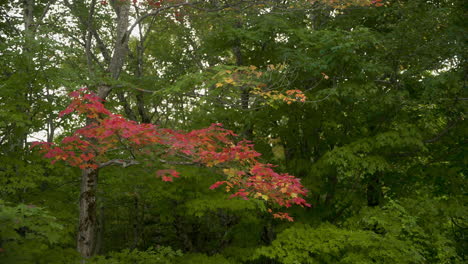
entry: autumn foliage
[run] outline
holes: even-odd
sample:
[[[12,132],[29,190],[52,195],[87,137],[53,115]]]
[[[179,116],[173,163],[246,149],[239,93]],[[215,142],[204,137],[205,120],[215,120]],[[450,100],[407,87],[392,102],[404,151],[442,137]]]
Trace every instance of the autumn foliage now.
[[[223,128],[221,124],[213,124],[207,128],[185,132],[162,128],[149,124],[140,124],[113,113],[105,108],[101,99],[96,95],[85,88],[71,93],[72,103],[58,115],[62,116],[74,113],[86,118],[87,125],[77,130],[70,136],[65,137],[59,144],[36,142],[32,146],[39,146],[45,157],[51,159],[53,163],[60,161],[64,161],[70,165],[82,169],[97,169],[105,165],[116,164],[124,165],[128,163],[125,159],[111,159],[116,156],[131,157],[133,161],[153,167],[157,164],[191,164],[217,168],[227,179],[214,183],[209,189],[214,189],[224,185],[226,192],[232,192],[231,198],[237,197],[247,200],[251,198],[262,199],[268,203],[285,207],[296,205],[311,207],[304,198],[308,191],[300,184],[300,179],[288,174],[274,172],[274,165],[261,163],[258,158],[261,154],[255,151],[250,141],[242,140],[236,142],[237,136],[234,132]],[[173,168],[155,169],[155,175],[167,182],[179,177],[179,173]],[[294,220],[286,213],[274,213],[270,210],[275,218]]]

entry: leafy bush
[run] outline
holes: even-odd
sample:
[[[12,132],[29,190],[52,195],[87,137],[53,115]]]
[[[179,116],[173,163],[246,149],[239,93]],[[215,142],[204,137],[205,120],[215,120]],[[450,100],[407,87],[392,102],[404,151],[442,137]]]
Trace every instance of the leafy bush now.
[[[130,263],[137,264],[172,264],[175,257],[182,256],[181,251],[175,251],[169,247],[162,247],[154,248],[150,247],[145,251],[134,250],[126,249],[120,252],[113,252],[106,256],[98,256],[92,259],[87,263],[92,264],[126,264]]]
[[[50,215],[47,211],[42,208],[31,205],[20,204],[15,206],[11,206],[0,200],[0,263],[13,263],[17,264],[40,263],[70,263],[78,256],[73,248],[64,249],[58,246],[66,241],[66,234],[63,230],[63,226],[57,222],[56,218]]]

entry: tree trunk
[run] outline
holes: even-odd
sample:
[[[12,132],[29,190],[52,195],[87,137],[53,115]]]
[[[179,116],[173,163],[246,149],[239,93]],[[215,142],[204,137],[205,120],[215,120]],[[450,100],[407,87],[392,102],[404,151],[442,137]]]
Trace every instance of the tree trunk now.
[[[136,195],[134,198],[134,213],[132,221],[133,221],[133,242],[132,249],[136,249],[138,247],[140,234],[139,231],[139,203],[138,198]]]
[[[381,183],[378,175],[372,175],[369,180],[369,182],[367,185],[367,205],[371,207],[380,205],[383,195]]]
[[[236,66],[243,66],[244,62],[241,47],[241,39],[237,38],[232,49],[233,54],[235,59]],[[250,89],[248,86],[242,86],[241,88],[240,103],[241,109],[245,111],[249,111]],[[253,139],[253,124],[249,121],[243,126],[245,126],[243,130],[240,134],[243,138],[251,140]],[[242,23],[239,21],[237,21],[234,26],[237,30],[238,29],[242,28]]]
[[[98,169],[84,169],[82,172],[82,181],[80,193],[79,222],[77,241],[77,250],[83,258],[82,263],[85,263],[87,258],[91,257],[95,252],[97,239],[96,234],[98,227],[97,215],[96,192],[99,172]],[[110,61],[108,68],[109,73],[113,79],[118,79],[126,58],[128,39],[127,32],[129,21],[129,16],[130,4],[119,1],[111,1],[117,16],[116,38],[114,42],[114,52]],[[109,85],[102,85],[98,87],[97,95],[103,100],[107,97],[113,87]],[[92,30],[92,27],[88,27],[88,30]],[[88,122],[95,122],[93,119]]]
[[[130,4],[124,3],[118,1],[114,5],[119,6],[115,9],[117,13],[117,26],[116,39],[114,43],[114,52],[108,69],[110,74],[113,79],[118,79],[120,75],[122,68],[126,58],[127,52],[127,48],[128,40],[127,31],[129,24],[129,18]]]
[[[331,205],[334,199],[336,191],[336,187],[338,183],[338,179],[336,173],[334,172],[327,177],[328,184],[328,188],[324,204],[327,205]]]
[[[85,259],[93,255],[95,247],[97,223],[96,212],[96,190],[98,178],[98,170],[90,169],[84,169],[82,172],[82,178],[79,205],[80,203],[79,226],[78,230],[77,247],[78,251],[84,259],[82,263],[85,263]]]
[[[23,13],[24,25],[26,34],[25,34],[27,37],[32,35],[32,26],[34,23],[34,18],[33,13],[34,7],[35,5],[34,0],[24,0],[23,3]]]
[[[104,206],[101,204],[100,203],[98,217],[97,219],[98,223],[98,228],[96,232],[96,243],[94,251],[95,254],[99,254],[102,252],[103,246],[103,242],[105,223],[104,213],[105,209]]]

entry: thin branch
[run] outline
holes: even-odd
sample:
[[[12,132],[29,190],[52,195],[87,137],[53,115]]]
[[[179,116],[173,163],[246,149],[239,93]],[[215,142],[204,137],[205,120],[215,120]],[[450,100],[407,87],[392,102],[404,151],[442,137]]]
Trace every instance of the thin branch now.
[[[77,43],[82,46],[86,48],[86,44],[85,41],[83,41],[76,37],[71,34],[67,34],[68,38],[69,37]],[[105,69],[101,62],[99,60],[93,52],[91,50],[90,54],[95,62],[99,65],[99,67],[103,70]]]
[[[8,11],[4,10],[1,10],[5,12],[4,14],[1,14],[4,19],[5,17],[6,22],[10,25],[11,29],[15,31],[16,32],[18,36],[22,34],[14,25],[12,21],[10,20],[11,16],[9,15]]]
[[[461,119],[458,119],[452,122],[452,123],[447,125],[446,129],[445,129],[442,131],[437,135],[431,139],[425,140],[424,143],[433,143],[437,141],[443,136],[449,132],[449,130],[453,128],[460,120]]]
[[[109,63],[111,59],[110,55],[109,55],[110,53],[107,48],[107,47],[102,40],[95,28],[91,27],[91,32],[96,41],[96,43],[100,51],[106,62]]]
[[[328,97],[329,99],[330,94],[327,95],[327,96],[323,98],[318,100],[309,101],[305,101],[302,103],[315,103],[323,101],[327,99]]]
[[[145,19],[152,16],[156,16],[157,15],[163,11],[179,7],[186,6],[191,6],[196,5],[201,3],[203,2],[196,2],[192,3],[184,2],[185,3],[180,3],[168,6],[162,7],[159,8],[152,11],[137,18],[127,31],[126,36],[130,36],[130,35],[134,28],[138,25]]]
[[[99,164],[99,168],[108,167],[106,166],[115,165],[119,165],[123,167],[124,168],[134,165],[137,165],[141,163],[135,160],[129,160],[117,159],[113,159],[106,162],[102,163]]]
[[[115,165],[121,166],[124,168],[134,165],[137,165],[142,164],[139,161],[135,160],[114,159],[113,159],[106,162],[105,162],[98,164],[99,168],[103,168],[108,166]],[[199,165],[199,164],[195,162],[181,161],[172,161],[161,159],[159,159],[159,162],[172,165]]]
[[[98,47],[100,51],[106,62],[110,62],[111,58],[109,54],[110,54],[107,48],[107,47],[103,42],[97,31],[92,25],[88,25],[87,21],[81,16],[79,14],[75,14],[81,24],[87,28],[92,34],[96,41]],[[64,3],[70,10],[73,13],[75,9],[71,3],[67,0],[64,0]]]
[[[170,161],[162,159],[160,159],[158,160],[162,163],[174,165],[199,165],[199,164],[195,162],[183,161]]]
[[[53,0],[49,1],[44,9],[43,13],[41,15],[37,20],[36,23],[36,29],[35,27],[36,31],[38,27],[42,22],[45,17],[50,9],[50,6],[54,4],[56,1],[57,0]]]

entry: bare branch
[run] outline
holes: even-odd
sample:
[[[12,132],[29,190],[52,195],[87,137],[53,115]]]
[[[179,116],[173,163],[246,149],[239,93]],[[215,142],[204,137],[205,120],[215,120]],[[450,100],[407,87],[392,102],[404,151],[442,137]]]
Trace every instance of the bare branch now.
[[[113,165],[118,165],[123,167],[124,168],[134,165],[138,165],[141,164],[139,161],[135,160],[114,159],[113,159],[103,163],[98,164],[99,168],[102,168]],[[176,165],[199,165],[199,164],[195,162],[183,161],[170,161],[168,160],[160,159],[159,162],[167,164]]]
[[[199,165],[199,164],[195,162],[183,161],[171,161],[160,159],[158,160],[162,163],[174,165]]]
[[[50,6],[54,4],[57,1],[55,0],[51,0],[47,3],[46,7],[45,7],[43,12],[39,18],[37,19],[36,24],[36,30],[37,28],[42,22],[45,17],[50,9]]]
[[[431,139],[425,140],[424,143],[433,143],[437,141],[443,136],[448,133],[451,129],[457,125],[460,120],[461,119],[457,119],[449,124],[447,124],[447,127],[437,135]]]
[[[101,52],[102,56],[104,57],[105,61],[109,63],[111,59],[110,54],[109,56],[110,53],[107,48],[107,47],[102,40],[102,39],[97,31],[94,27],[93,25],[89,25],[87,21],[81,16],[77,14],[75,14],[81,24],[87,28],[92,34],[96,41],[97,45],[97,46]],[[64,0],[64,3],[70,10],[73,13],[75,9],[71,3],[67,0]]]
[[[128,167],[132,165],[137,165],[141,163],[135,160],[129,160],[117,159],[113,159],[106,162],[102,163],[99,164],[99,168],[101,168],[112,165],[119,165],[123,167],[124,168]]]
[[[144,14],[137,18],[127,31],[127,34],[125,35],[129,36],[135,27],[140,24],[143,20],[149,17],[158,15],[160,13],[163,11],[179,7],[186,6],[192,6],[202,3],[200,2],[193,2],[195,3],[183,2],[185,3],[180,3],[168,6],[158,8],[146,14]]]

